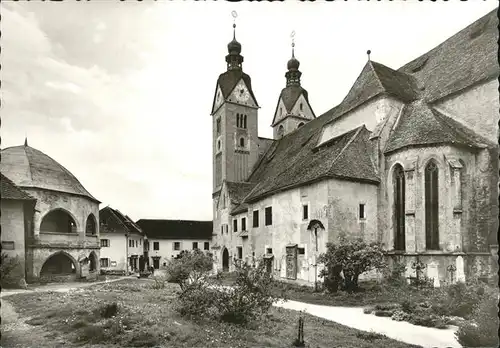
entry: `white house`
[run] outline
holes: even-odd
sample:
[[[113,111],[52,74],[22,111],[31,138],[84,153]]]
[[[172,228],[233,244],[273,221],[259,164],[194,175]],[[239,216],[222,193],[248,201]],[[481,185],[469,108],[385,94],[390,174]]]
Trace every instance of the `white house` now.
[[[144,259],[147,265],[147,247],[145,251],[145,238],[141,228],[134,223],[128,216],[124,215],[119,211],[108,206],[102,209],[99,214],[100,218],[101,231],[100,238],[101,252],[100,265],[102,270],[120,273],[139,270],[140,266],[140,260]]]
[[[167,261],[175,257],[183,250],[192,250],[197,249],[209,252],[211,246],[212,232],[212,221],[197,221],[175,220],[160,220],[140,219],[137,223],[148,239],[150,263],[156,269],[166,265]]]

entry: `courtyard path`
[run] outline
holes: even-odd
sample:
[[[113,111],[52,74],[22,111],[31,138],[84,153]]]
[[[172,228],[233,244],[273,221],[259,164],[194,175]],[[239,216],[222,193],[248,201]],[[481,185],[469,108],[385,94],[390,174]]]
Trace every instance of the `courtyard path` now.
[[[38,292],[46,292],[50,291],[59,292],[68,292],[73,289],[82,288],[103,284],[111,283],[119,281],[126,279],[132,279],[137,277],[131,276],[125,276],[123,277],[116,278],[103,281],[93,282],[79,282],[57,283],[53,283],[51,284],[38,286],[33,289],[24,290],[16,289],[15,290],[3,289],[0,293],[0,298],[2,298],[16,294],[20,294]]]
[[[390,338],[411,344],[419,345],[425,348],[458,348],[462,347],[457,341],[454,334],[455,329],[440,329],[418,326],[405,322],[394,321],[390,318],[380,317],[370,314],[363,313],[363,308],[359,307],[339,307],[311,304],[294,301],[276,302],[273,306],[300,311],[356,329],[366,331],[371,331],[383,334]]]

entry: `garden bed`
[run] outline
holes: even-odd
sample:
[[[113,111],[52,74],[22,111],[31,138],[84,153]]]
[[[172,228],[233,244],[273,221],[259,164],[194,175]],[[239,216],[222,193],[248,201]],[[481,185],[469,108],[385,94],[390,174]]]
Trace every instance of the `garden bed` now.
[[[8,298],[20,316],[29,325],[43,329],[44,335],[43,341],[46,347],[62,346],[67,347],[148,347],[159,346],[194,347],[291,347],[297,333],[297,323],[300,315],[305,318],[304,331],[306,346],[313,347],[375,347],[400,348],[415,347],[377,334],[359,331],[315,317],[297,312],[274,307],[260,320],[246,327],[215,321],[197,322],[186,319],[173,310],[178,285],[166,283],[163,289],[152,289],[152,282],[139,279],[128,279],[114,283],[97,285],[63,294],[50,292],[13,295]],[[11,346],[17,342],[2,342],[2,345]],[[20,340],[26,339],[29,331],[24,333]]]

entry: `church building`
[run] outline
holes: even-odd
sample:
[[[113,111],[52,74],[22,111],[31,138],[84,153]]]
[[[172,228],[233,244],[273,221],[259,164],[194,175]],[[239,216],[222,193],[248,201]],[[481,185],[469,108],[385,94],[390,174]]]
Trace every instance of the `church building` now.
[[[498,190],[498,64],[497,60],[498,20],[494,10],[429,51],[396,70],[369,59],[340,104],[317,116],[306,89],[301,84],[300,64],[293,51],[287,64],[286,83],[278,97],[272,121],[273,139],[258,137],[259,111],[258,92],[252,89],[251,78],[243,70],[242,45],[234,38],[228,45],[227,68],[217,79],[211,114],[213,127],[213,249],[215,266],[218,270],[232,271],[236,259],[250,263],[263,256],[268,270],[284,280],[308,284],[319,282],[317,256],[326,251],[327,242],[338,242],[340,236],[382,242],[390,264],[395,261],[407,265],[407,278],[415,276],[415,265],[420,263],[435,286],[467,279],[472,276],[491,277],[493,264],[490,247],[497,244]]]

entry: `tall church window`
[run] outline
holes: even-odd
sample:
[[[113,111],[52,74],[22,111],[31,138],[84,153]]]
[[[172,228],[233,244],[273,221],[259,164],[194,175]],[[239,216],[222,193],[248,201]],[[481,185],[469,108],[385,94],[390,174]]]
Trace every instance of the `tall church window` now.
[[[247,115],[243,115],[243,128],[245,128],[246,130],[247,126]]]
[[[240,145],[239,143],[240,147],[244,147],[245,145],[245,139],[244,138],[240,138]]]
[[[395,234],[394,243],[394,250],[405,250],[405,180],[404,171],[401,165],[397,164],[394,170],[394,205],[395,227],[394,236]]]
[[[425,219],[426,241],[426,249],[433,250],[439,250],[439,234],[438,215],[439,211],[438,184],[438,168],[435,161],[431,159],[425,168]]]
[[[237,127],[240,128],[241,126],[240,114],[238,112],[237,114]]]
[[[216,129],[217,135],[219,135],[221,131],[221,121],[219,117],[216,121]]]

